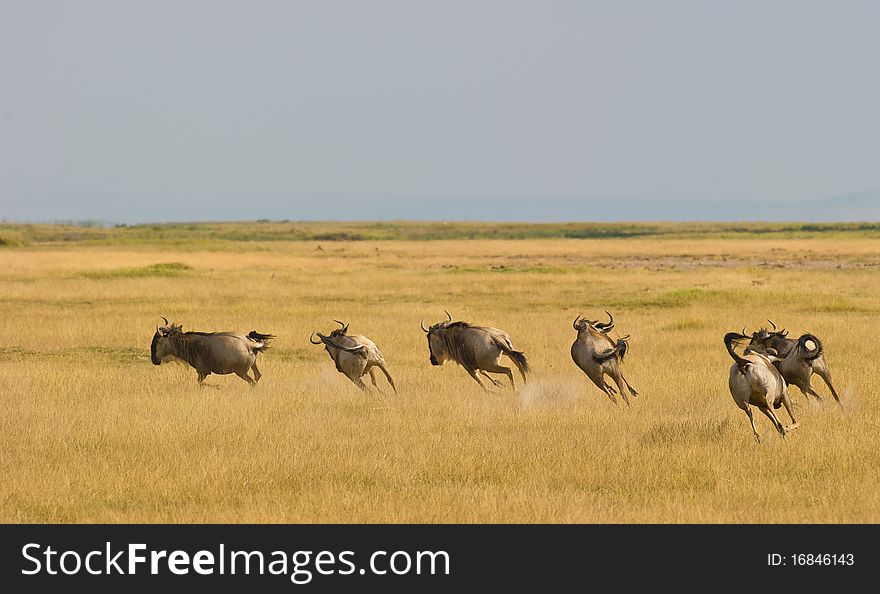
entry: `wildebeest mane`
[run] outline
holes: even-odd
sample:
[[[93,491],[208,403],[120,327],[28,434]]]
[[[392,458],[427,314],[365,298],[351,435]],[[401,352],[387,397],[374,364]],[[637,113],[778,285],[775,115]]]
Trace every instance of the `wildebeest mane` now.
[[[467,369],[476,369],[478,364],[476,358],[476,354],[469,342],[463,339],[462,334],[464,330],[471,329],[486,329],[463,321],[454,321],[446,324],[440,328],[435,330],[443,342],[447,352],[450,357]]]
[[[176,357],[185,361],[192,366],[198,368],[197,361],[212,369],[217,367],[217,362],[214,356],[213,350],[207,341],[201,340],[201,338],[214,335],[223,335],[234,336],[234,334],[227,332],[206,333],[206,332],[180,332],[173,333],[168,337],[173,348],[173,353]]]
[[[155,333],[151,343],[151,361],[155,366],[161,364],[157,357],[156,350],[156,346],[158,341],[160,337],[159,332]]]

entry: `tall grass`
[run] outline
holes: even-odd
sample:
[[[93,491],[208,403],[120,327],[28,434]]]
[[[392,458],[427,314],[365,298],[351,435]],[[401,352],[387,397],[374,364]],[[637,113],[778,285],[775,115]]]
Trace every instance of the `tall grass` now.
[[[342,242],[276,241],[218,253],[199,239],[181,243],[87,245],[77,242],[0,250],[0,305],[4,311],[0,367],[0,521],[17,522],[877,522],[880,518],[880,451],[876,446],[880,415],[878,334],[880,249],[874,239],[574,239]],[[765,442],[755,445],[746,416],[734,406],[726,384],[730,361],[720,340],[726,331],[762,325],[768,317],[797,334],[808,330],[821,337],[844,405],[813,404],[795,392],[801,426],[782,440],[763,417],[756,420]],[[445,320],[444,308],[458,318],[506,329],[535,369],[529,386],[484,394],[460,367],[432,367],[419,321]],[[271,332],[279,337],[261,358],[262,382],[253,390],[235,376],[209,377],[210,388],[198,389],[194,370],[180,365],[152,366],[148,347],[160,315],[184,324],[185,329]],[[632,335],[626,374],[642,394],[630,407],[612,405],[570,361],[574,316],[599,317],[612,310],[619,333]],[[312,330],[330,331],[336,317],[351,323],[350,332],[369,335],[383,351],[401,394],[362,393],[336,371],[324,350],[307,342]]]

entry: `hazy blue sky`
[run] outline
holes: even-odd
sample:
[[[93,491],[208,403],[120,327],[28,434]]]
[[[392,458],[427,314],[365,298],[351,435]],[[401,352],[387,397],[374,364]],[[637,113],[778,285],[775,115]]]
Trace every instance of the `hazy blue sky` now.
[[[774,208],[862,191],[865,204],[880,199],[880,129],[880,3],[871,1],[603,1],[268,1],[146,0],[141,2],[0,0],[0,218],[15,220],[102,219],[120,221],[219,219],[407,218],[577,220],[658,217],[668,200],[668,218],[688,218],[714,204],[730,213],[733,201],[774,201]],[[743,219],[763,218],[746,209]]]

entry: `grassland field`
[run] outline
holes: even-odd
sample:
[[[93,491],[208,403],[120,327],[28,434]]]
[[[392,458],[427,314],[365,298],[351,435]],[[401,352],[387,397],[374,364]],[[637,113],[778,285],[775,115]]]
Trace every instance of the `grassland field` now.
[[[0,224],[0,477],[0,520],[7,522],[857,522],[880,522],[880,321],[880,225],[753,224],[749,225],[538,225],[258,222],[117,227]],[[792,388],[801,426],[782,439],[761,414],[755,417],[764,442],[755,444],[747,418],[732,402],[726,380],[731,361],[720,340],[726,331],[764,326],[768,317],[797,335],[808,330],[821,337],[843,406],[837,406],[818,377],[812,384],[826,398],[817,405]],[[534,368],[529,385],[485,394],[460,366],[432,367],[419,321],[445,320],[444,308],[460,319],[505,329]],[[270,332],[278,336],[259,362],[264,377],[254,390],[235,376],[212,376],[201,390],[191,367],[150,364],[149,344],[161,315],[190,329]],[[570,361],[575,315],[598,318],[613,312],[619,333],[632,335],[624,371],[641,393],[630,407],[613,405]],[[308,343],[312,330],[331,331],[334,317],[351,323],[350,332],[370,336],[382,350],[401,393],[362,392],[336,371],[324,349]]]

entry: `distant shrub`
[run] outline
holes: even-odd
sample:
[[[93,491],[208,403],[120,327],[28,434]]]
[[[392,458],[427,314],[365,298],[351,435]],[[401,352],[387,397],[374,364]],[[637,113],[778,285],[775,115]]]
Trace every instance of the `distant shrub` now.
[[[345,232],[335,232],[333,233],[325,233],[313,235],[311,239],[321,241],[359,241],[364,240],[364,235]]]
[[[192,269],[192,267],[186,264],[178,262],[171,262],[169,263],[159,263],[141,267],[125,268],[116,269],[105,271],[95,271],[83,273],[84,277],[92,279],[125,278],[154,277],[152,276],[165,277],[176,276]]]

